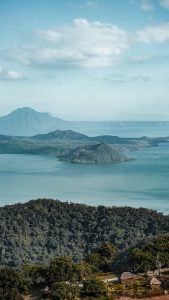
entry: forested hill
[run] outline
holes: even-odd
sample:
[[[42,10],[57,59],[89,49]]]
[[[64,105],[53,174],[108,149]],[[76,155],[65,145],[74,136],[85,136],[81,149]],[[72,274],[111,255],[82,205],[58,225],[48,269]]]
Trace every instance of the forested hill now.
[[[69,255],[78,260],[82,259],[84,256],[101,243],[108,241],[114,244],[120,249],[125,249],[136,244],[147,237],[151,237],[163,233],[169,232],[169,217],[148,209],[137,209],[126,207],[117,207],[107,208],[103,206],[93,207],[79,204],[65,203],[53,200],[42,199],[29,202],[25,204],[17,204],[0,208],[0,253],[1,265],[8,265],[12,266],[19,265],[25,262],[47,261],[55,255]]]

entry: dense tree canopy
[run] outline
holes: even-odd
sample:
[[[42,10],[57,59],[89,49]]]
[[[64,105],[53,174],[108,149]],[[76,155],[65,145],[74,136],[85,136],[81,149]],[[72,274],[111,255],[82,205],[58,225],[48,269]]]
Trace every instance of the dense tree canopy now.
[[[97,269],[97,268],[103,271],[110,271],[112,266],[113,260],[117,254],[117,249],[110,243],[107,242],[103,243],[90,254],[86,257],[86,261],[90,263],[92,265]]]
[[[100,280],[96,278],[91,278],[93,279],[89,279],[84,282],[84,294],[88,296],[98,297],[104,295],[106,295],[106,291],[107,292],[105,283]]]
[[[27,288],[27,284],[23,276],[22,277],[22,272],[18,272],[12,269],[5,268],[0,270],[0,299],[7,300],[19,300],[23,299],[21,295],[21,293],[25,292]]]
[[[76,261],[80,261],[88,254],[95,249],[99,248],[101,244],[109,242],[114,245],[118,250],[124,250],[135,245],[147,237],[151,237],[160,234],[169,232],[169,217],[148,209],[137,209],[126,207],[117,207],[107,208],[103,206],[94,207],[83,205],[70,203],[65,203],[58,201],[44,199],[29,202],[25,204],[18,204],[11,206],[6,206],[0,209],[0,265],[17,266],[27,263],[48,262],[55,256],[70,256]],[[98,259],[101,254],[98,253]]]
[[[73,280],[75,276],[75,267],[70,257],[56,257],[51,261],[49,265],[48,278],[50,283],[54,282],[67,281],[73,281]]]
[[[55,282],[52,287],[52,291],[50,297],[51,300],[74,300],[79,298],[77,298],[79,295],[79,289],[78,285],[74,283],[75,284],[63,282]]]
[[[141,248],[133,248],[130,254],[129,257],[130,264],[135,271],[145,271],[157,269],[159,267],[168,267],[169,265],[169,235],[163,235],[155,238],[149,242]]]

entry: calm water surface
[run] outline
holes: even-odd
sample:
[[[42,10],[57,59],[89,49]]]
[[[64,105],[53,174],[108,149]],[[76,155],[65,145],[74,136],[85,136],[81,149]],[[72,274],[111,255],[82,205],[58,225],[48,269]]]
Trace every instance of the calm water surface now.
[[[143,207],[152,208],[165,213],[169,213],[169,144],[163,144],[158,147],[144,150],[127,153],[127,155],[136,159],[136,160],[124,163],[103,165],[85,165],[60,162],[54,158],[40,156],[22,155],[0,155],[0,205],[10,204],[18,202],[24,202],[28,200],[43,197],[49,197],[66,201],[96,205],[106,205],[110,206],[114,205],[123,206]]]

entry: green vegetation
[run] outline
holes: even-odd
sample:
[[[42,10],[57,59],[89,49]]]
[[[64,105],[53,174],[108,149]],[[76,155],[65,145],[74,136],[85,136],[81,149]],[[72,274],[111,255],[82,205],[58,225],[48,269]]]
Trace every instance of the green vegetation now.
[[[153,270],[158,267],[157,265],[165,267],[169,267],[169,235],[165,235],[163,236],[159,236],[155,238],[142,247],[140,248],[134,248],[131,252],[129,257],[131,268],[137,272],[141,272],[151,270]]]
[[[118,251],[117,250],[111,243],[103,243],[90,254],[86,257],[86,261],[91,265],[95,267],[96,271],[98,269],[104,272],[107,272],[111,271],[112,263],[117,254]]]
[[[53,300],[72,300],[79,299],[76,297],[79,297],[79,288],[77,284],[69,283],[65,283],[64,281],[62,282],[56,282],[52,285],[51,290],[50,299]]]
[[[25,204],[17,204],[0,208],[0,266],[19,266],[28,263],[36,263],[47,262],[55,256],[68,256],[72,257],[74,261],[80,261],[103,243],[108,242],[114,245],[112,249],[107,248],[107,256],[103,261],[101,250],[94,252],[93,257],[94,260],[98,259],[98,266],[103,270],[109,270],[111,258],[114,258],[117,248],[119,251],[120,261],[124,258],[123,251],[136,246],[145,239],[161,234],[169,232],[169,217],[151,210],[142,208],[137,209],[126,207],[117,207],[107,208],[103,206],[94,207],[71,203],[65,203],[54,200],[42,200],[31,201]],[[91,263],[92,257],[87,261]],[[92,265],[97,266],[96,261]]]
[[[116,299],[122,296],[135,297],[139,298],[149,296],[160,295],[169,289],[169,277],[167,272],[163,274],[161,269],[161,274],[156,276],[160,283],[159,287],[155,287],[151,286],[149,277],[145,274],[140,275],[136,273],[132,280],[121,283],[120,280],[114,282],[109,279],[120,277],[120,274],[115,275],[102,272],[102,265],[96,267],[97,269],[93,267],[93,262],[91,265],[83,260],[79,263],[73,261],[70,257],[64,256],[55,256],[49,263],[43,264],[28,264],[16,269],[10,268],[0,268],[0,300],[24,300],[26,295],[37,295],[33,299],[40,300],[44,299],[53,300],[66,300],[85,299],[83,300],[96,299],[105,300]],[[114,246],[110,242],[102,244],[89,255],[96,254],[105,262],[113,265],[116,259],[116,251]],[[162,258],[166,249],[163,249],[163,245],[168,243],[169,235],[158,236],[158,237],[145,245],[145,248],[149,248],[150,243],[154,253],[154,263],[158,254]],[[162,241],[156,252],[156,248],[155,248],[157,240]]]
[[[107,292],[106,284],[100,280],[96,278],[90,278],[92,279],[88,279],[84,281],[84,285],[83,292],[84,295],[96,298],[102,296],[106,296]]]
[[[0,299],[3,300],[21,300],[23,299],[21,295],[22,293],[26,292],[27,288],[27,284],[22,272],[18,272],[12,269],[1,269],[0,272]]]

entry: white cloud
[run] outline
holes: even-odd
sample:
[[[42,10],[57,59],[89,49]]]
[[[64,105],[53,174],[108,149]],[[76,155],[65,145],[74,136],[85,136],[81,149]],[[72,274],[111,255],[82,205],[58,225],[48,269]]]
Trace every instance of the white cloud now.
[[[160,4],[163,8],[168,9],[169,9],[169,0],[160,0]]]
[[[9,51],[11,55],[15,57],[19,61],[25,64],[47,67],[65,66],[69,67],[73,66],[80,67],[101,67],[113,65],[118,62],[122,54],[129,44],[127,32],[111,24],[98,22],[95,21],[91,22],[84,19],[75,19],[73,22],[61,27],[51,29],[43,30],[36,32],[37,36],[38,36],[36,44],[32,46],[23,46],[18,49],[13,49]]]
[[[24,73],[13,71],[14,70],[9,70],[3,69],[0,65],[0,79],[7,80],[17,80],[25,78],[26,77],[22,74]]]
[[[140,6],[142,10],[146,11],[148,11],[146,12],[151,11],[155,9],[155,6],[149,1],[151,0],[141,0]]]
[[[137,31],[137,39],[142,42],[149,43],[161,43],[165,42],[169,40],[169,23],[163,23],[163,24],[155,26],[149,26],[139,31]]]

